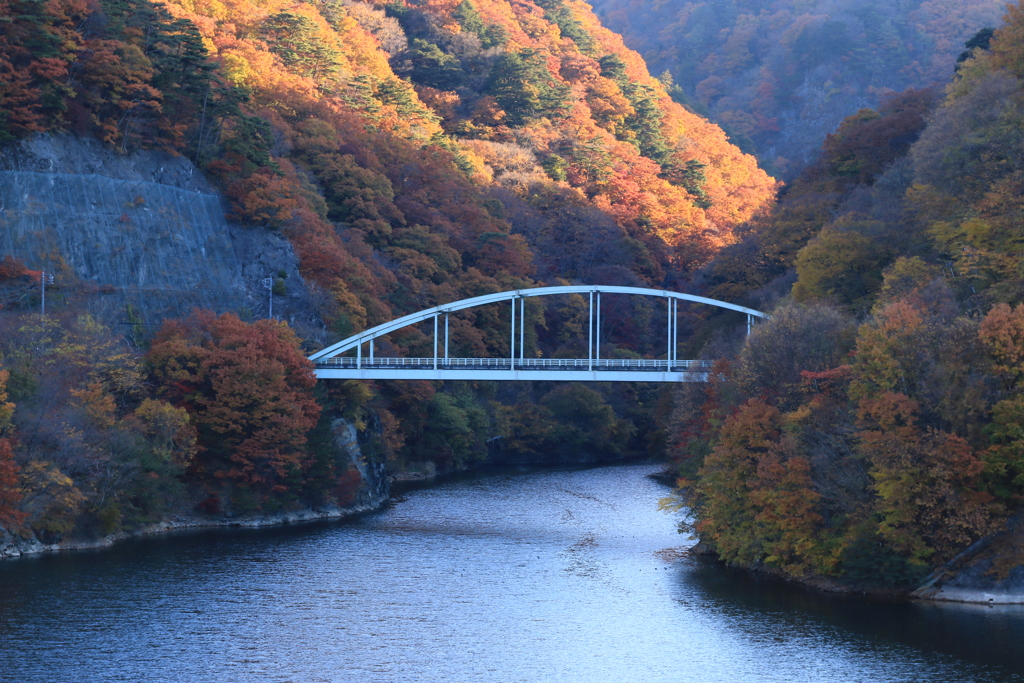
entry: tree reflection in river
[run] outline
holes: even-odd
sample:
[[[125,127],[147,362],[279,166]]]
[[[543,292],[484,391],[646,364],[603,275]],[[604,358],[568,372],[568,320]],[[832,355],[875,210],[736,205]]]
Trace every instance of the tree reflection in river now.
[[[133,542],[108,551],[20,560],[0,565],[0,679],[15,681],[357,681],[361,683],[403,681],[728,682],[871,681],[1024,681],[1021,654],[1012,646],[1024,636],[1024,608],[989,608],[881,602],[825,595],[678,555],[687,541],[675,532],[675,520],[655,509],[665,490],[646,476],[658,468],[650,464],[600,468],[477,476],[409,492],[384,511],[347,522],[253,531],[215,532]]]

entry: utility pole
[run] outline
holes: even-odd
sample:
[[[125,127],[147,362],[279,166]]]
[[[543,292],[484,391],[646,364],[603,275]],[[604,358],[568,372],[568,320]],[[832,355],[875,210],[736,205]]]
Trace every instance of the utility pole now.
[[[262,286],[268,290],[269,300],[269,318],[273,320],[273,310],[272,306],[273,294],[273,286],[274,282],[272,277],[270,278],[266,278],[261,281]]]
[[[45,318],[45,297],[46,285],[48,284],[52,285],[54,282],[54,278],[53,274],[47,273],[45,271],[41,273],[41,315]]]

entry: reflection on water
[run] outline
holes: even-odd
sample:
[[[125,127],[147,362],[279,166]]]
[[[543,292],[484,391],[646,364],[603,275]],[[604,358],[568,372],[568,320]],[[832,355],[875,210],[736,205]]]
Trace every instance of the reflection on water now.
[[[1024,648],[1021,641],[1024,625],[1024,606],[892,601],[826,594],[810,589],[789,585],[778,580],[728,568],[700,558],[687,560],[689,572],[683,582],[689,587],[698,587],[705,605],[717,603],[742,614],[761,631],[766,627],[789,631],[830,629],[839,637],[860,639],[869,648],[910,647],[926,657],[950,657],[1004,668],[1008,671],[1024,674]]]
[[[0,680],[7,681],[514,681],[618,682],[911,681],[1024,681],[1024,608],[892,603],[821,594],[674,553],[688,542],[674,531],[675,521],[654,508],[664,489],[646,477],[655,466],[632,465],[586,470],[490,475],[409,492],[385,511],[350,522],[255,531],[215,532],[131,543],[110,551],[28,559],[0,564]]]

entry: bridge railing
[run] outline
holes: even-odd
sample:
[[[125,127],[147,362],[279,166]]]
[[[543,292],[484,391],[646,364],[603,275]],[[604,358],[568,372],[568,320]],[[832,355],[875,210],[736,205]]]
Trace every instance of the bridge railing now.
[[[713,362],[698,360],[627,359],[571,359],[549,358],[518,358],[513,361],[515,369],[562,370],[620,370],[624,369],[661,372],[711,369]],[[512,369],[512,360],[508,358],[397,358],[377,357],[371,358],[341,357],[320,358],[316,362],[317,368],[351,369],[467,369]]]
[[[513,362],[518,369],[555,369],[569,367],[564,363],[545,365],[534,360],[548,361],[553,359],[529,359],[525,357],[527,317],[525,298],[577,294],[588,297],[587,353],[586,368],[617,368],[653,369],[657,367],[640,363],[633,365],[617,365],[603,361],[626,361],[635,359],[601,359],[601,345],[606,336],[602,320],[602,295],[634,295],[666,298],[666,305],[665,367],[690,368],[689,361],[678,359],[679,301],[706,304],[743,313],[747,316],[747,331],[749,335],[754,318],[768,318],[765,313],[739,305],[685,293],[646,288],[605,285],[568,285],[525,289],[487,294],[444,304],[403,316],[362,331],[311,355],[310,360],[318,363],[354,350],[357,359],[364,357],[374,358],[375,341],[404,327],[432,320],[434,357],[447,358],[450,340],[449,318],[452,313],[500,302],[510,302],[509,362],[497,361],[492,367],[510,367]],[[469,367],[489,367],[475,362],[482,359],[470,359]],[[405,359],[422,366],[425,359]],[[573,367],[581,368],[584,361],[580,359]],[[431,357],[429,365],[434,368],[436,362]],[[356,368],[364,367],[358,359]]]

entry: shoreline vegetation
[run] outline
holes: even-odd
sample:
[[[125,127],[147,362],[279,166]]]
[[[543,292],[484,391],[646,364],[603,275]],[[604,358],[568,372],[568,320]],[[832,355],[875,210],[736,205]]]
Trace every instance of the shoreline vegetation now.
[[[458,476],[476,476],[514,471],[561,470],[566,465],[486,466],[480,470],[442,473],[430,472],[400,473],[391,478],[392,486],[387,495],[379,496],[370,501],[348,506],[319,509],[308,508],[275,514],[231,519],[215,519],[176,514],[165,520],[129,531],[122,531],[93,540],[73,540],[47,545],[37,539],[0,538],[0,561],[33,558],[48,554],[110,549],[119,543],[150,537],[215,529],[247,530],[289,525],[342,520],[381,510],[393,499],[406,491],[438,485]],[[995,592],[979,588],[941,587],[941,579],[990,547],[1001,535],[980,540],[934,573],[920,586],[913,590],[848,585],[826,577],[795,577],[769,567],[743,567],[732,565],[733,569],[762,575],[822,592],[893,599],[997,605],[1024,605],[1024,591],[1016,593]],[[729,567],[707,544],[697,540],[693,545],[679,553],[679,557],[693,554]],[[671,487],[676,478],[671,466],[647,476],[660,484]],[[637,461],[626,460],[613,463],[596,463],[574,466],[587,468],[619,465]]]
[[[45,554],[110,548],[123,541],[184,531],[210,529],[251,529],[323,521],[346,519],[381,510],[389,501],[401,496],[407,491],[435,486],[462,476],[496,475],[504,473],[603,467],[637,463],[646,459],[627,458],[620,461],[567,464],[526,463],[517,465],[493,464],[470,470],[438,472],[433,467],[386,476],[387,484],[381,481],[379,469],[360,493],[365,500],[350,505],[303,508],[266,515],[255,515],[221,519],[184,514],[173,514],[160,521],[90,539],[71,539],[48,544],[33,536],[29,538],[14,535],[0,528],[0,561]],[[667,469],[650,476],[660,483],[669,487],[672,480],[671,472]]]
[[[273,518],[288,509],[331,510],[358,503],[368,471],[455,472],[493,464],[667,456],[677,464],[678,505],[692,511],[694,532],[728,564],[906,592],[933,576],[936,596],[981,587],[1024,588],[1024,540],[1006,523],[1024,504],[1024,261],[1019,237],[1024,211],[1024,6],[1010,4],[1002,26],[976,32],[944,85],[918,82],[904,92],[879,92],[878,108],[852,112],[826,140],[817,159],[784,188],[716,126],[673,99],[671,79],[653,79],[645,63],[578,0],[336,0],[247,2],[120,0],[0,0],[0,15],[11,18],[0,37],[0,159],[7,252],[0,257],[0,528],[39,538],[45,548],[72,538],[115,538],[187,511],[232,520]],[[751,332],[737,315],[688,307],[668,315],[646,302],[606,297],[596,334],[608,358],[660,358],[679,333],[687,341],[670,352],[715,363],[707,383],[316,382],[307,355],[328,343],[418,310],[489,292],[572,283],[646,286],[692,292],[770,312]],[[588,302],[576,295],[523,303],[519,351],[535,358],[586,358]],[[451,315],[452,354],[461,357],[506,357],[515,336],[507,312],[485,307]],[[377,341],[381,356],[427,357],[436,341],[425,326],[409,326]],[[791,28],[797,54],[843,57],[825,47],[847,27],[802,20]],[[782,52],[781,73],[801,70]]]
[[[679,505],[692,511],[694,532],[729,565],[766,568],[804,582],[821,581],[917,593],[926,598],[1016,603],[1024,592],[1024,538],[1015,520],[1024,502],[1024,282],[1019,242],[1024,182],[1024,40],[1024,6],[1010,3],[1002,25],[973,36],[946,87],[910,90],[884,98],[879,108],[850,114],[826,141],[819,158],[782,192],[771,216],[736,245],[727,246],[704,272],[709,295],[732,300],[760,300],[772,318],[755,326],[747,339],[711,339],[701,357],[717,362],[709,382],[678,389],[668,423],[669,451],[679,464]]]
[[[337,508],[295,510],[271,515],[218,520],[208,518],[181,516],[175,515],[165,520],[129,531],[121,531],[93,540],[71,540],[48,544],[35,539],[6,538],[0,537],[0,561],[32,557],[44,554],[108,549],[124,541],[167,534],[208,529],[250,529],[344,519],[379,510],[387,502],[386,498],[375,502]]]
[[[375,494],[368,496],[370,500],[347,506],[330,506],[322,508],[307,508],[267,515],[247,516],[229,519],[217,519],[184,514],[171,515],[166,519],[128,531],[123,530],[94,539],[74,539],[47,544],[35,537],[25,538],[9,534],[0,534],[0,561],[52,553],[105,549],[128,540],[184,531],[221,528],[249,529],[332,520],[341,520],[380,510],[392,499],[410,490],[438,485],[460,476],[517,471],[553,470],[564,469],[566,465],[547,465],[531,464],[522,466],[502,465],[486,466],[476,470],[437,473],[433,468],[409,472],[400,472],[388,477],[390,483],[382,492],[380,482],[374,482]],[[598,467],[636,462],[636,459],[626,459],[620,462],[584,464],[569,467]],[[667,486],[671,478],[666,469],[656,480]]]

